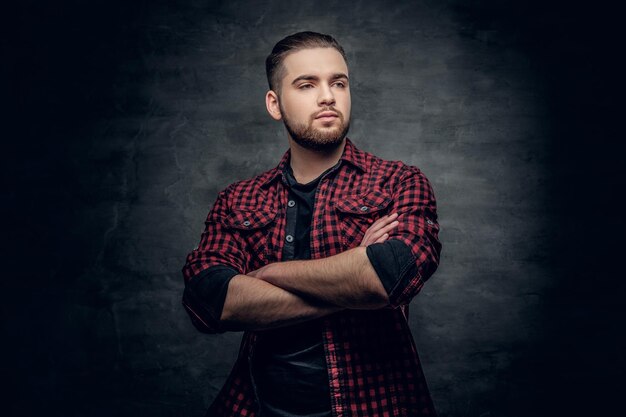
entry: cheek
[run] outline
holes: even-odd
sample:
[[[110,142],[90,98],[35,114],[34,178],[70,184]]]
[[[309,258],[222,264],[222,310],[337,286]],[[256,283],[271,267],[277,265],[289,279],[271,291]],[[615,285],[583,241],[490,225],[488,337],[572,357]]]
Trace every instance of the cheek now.
[[[301,103],[297,102],[290,102],[286,103],[285,102],[286,110],[283,106],[283,112],[289,120],[300,123],[305,123],[311,120],[312,115],[305,110],[308,108]]]
[[[341,105],[342,109],[341,109],[344,113],[344,117],[347,121],[349,119],[351,111],[351,100],[349,95],[346,97],[342,99]]]

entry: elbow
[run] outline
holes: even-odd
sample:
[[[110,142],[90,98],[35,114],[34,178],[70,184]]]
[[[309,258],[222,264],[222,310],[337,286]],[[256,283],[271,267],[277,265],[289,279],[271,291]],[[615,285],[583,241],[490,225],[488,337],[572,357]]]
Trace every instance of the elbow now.
[[[426,260],[412,264],[410,268],[405,271],[394,288],[390,291],[390,308],[396,308],[402,305],[408,305],[411,301],[422,289],[425,283],[432,275],[438,267],[438,258],[427,259]]]
[[[350,291],[355,296],[349,296],[345,307],[356,309],[379,309],[388,306],[390,301],[389,295],[376,271],[367,256],[365,247],[360,247],[356,249],[359,258],[359,263],[357,269],[357,273],[354,279],[355,286]]]
[[[390,302],[390,298],[388,293],[377,274],[375,272],[369,281],[370,285],[368,287],[363,293],[362,302],[364,306],[369,309],[379,309],[388,306]]]
[[[355,296],[347,298],[344,303],[344,307],[351,309],[374,310],[386,307],[389,305],[390,301],[389,297],[383,287],[382,292],[377,288],[369,288],[363,290]]]
[[[374,293],[369,297],[367,305],[368,305],[368,309],[379,309],[387,307],[390,305],[390,300],[389,296],[383,288],[383,292],[378,292],[378,291]]]
[[[207,317],[200,314],[184,301],[183,302],[183,306],[187,312],[194,327],[200,332],[206,334],[215,334],[220,333],[219,328],[210,322]]]
[[[203,272],[186,281],[182,299],[182,303],[190,318],[195,328],[202,333],[211,334],[223,333],[228,329],[221,317],[225,308],[224,300],[231,277],[229,270],[219,275],[220,271],[210,270],[209,268],[208,273]]]
[[[216,334],[223,333],[227,330],[221,318],[217,318],[217,315],[212,312],[195,298],[193,292],[186,288],[183,295],[182,304],[195,328],[200,332],[206,334]]]
[[[222,333],[227,331],[236,332],[248,330],[246,329],[245,324],[236,319],[235,315],[230,310],[225,303],[218,321],[218,328],[221,330],[218,332]]]

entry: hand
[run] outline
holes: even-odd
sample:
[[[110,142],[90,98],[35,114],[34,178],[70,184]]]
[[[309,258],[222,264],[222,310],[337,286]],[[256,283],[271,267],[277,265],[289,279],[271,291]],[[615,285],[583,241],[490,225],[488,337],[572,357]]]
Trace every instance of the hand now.
[[[359,246],[367,246],[373,243],[381,243],[385,241],[389,236],[389,231],[396,227],[400,223],[395,219],[398,217],[398,213],[393,213],[393,214],[384,216],[379,219],[370,226],[366,232]]]

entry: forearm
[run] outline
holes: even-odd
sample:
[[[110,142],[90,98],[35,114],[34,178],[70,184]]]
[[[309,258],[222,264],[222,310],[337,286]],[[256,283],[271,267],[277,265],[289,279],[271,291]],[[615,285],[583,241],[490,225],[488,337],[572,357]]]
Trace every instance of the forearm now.
[[[257,271],[256,277],[292,293],[313,298],[322,302],[354,309],[375,309],[385,307],[388,303],[388,297],[383,285],[378,277],[367,256],[365,247],[357,247],[336,255],[322,259],[290,261],[270,264]]]
[[[344,308],[332,304],[314,300],[306,299],[262,280],[244,275],[236,275],[230,281],[220,320],[224,329],[233,331],[250,330],[260,330],[290,325],[324,316],[341,310]]]

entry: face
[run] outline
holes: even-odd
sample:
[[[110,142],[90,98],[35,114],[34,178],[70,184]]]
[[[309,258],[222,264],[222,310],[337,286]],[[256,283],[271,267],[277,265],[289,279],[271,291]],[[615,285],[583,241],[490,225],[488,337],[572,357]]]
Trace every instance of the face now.
[[[283,61],[286,75],[282,80],[280,97],[270,90],[265,97],[268,110],[274,119],[283,121],[291,138],[302,147],[317,151],[334,149],[340,145],[349,129],[351,102],[347,66],[341,54],[333,48],[315,48],[302,50],[289,54]]]

